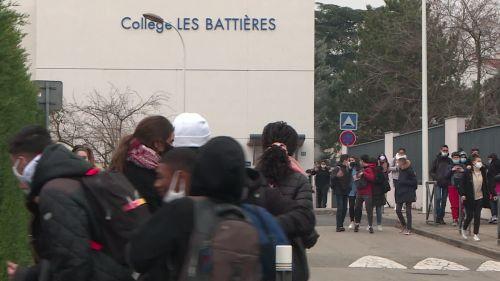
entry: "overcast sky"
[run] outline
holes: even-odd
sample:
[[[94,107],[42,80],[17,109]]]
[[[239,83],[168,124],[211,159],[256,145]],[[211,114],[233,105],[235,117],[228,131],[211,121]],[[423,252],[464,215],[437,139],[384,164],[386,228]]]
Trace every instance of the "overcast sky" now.
[[[366,5],[370,5],[374,7],[378,7],[384,5],[384,1],[382,0],[317,0],[315,1],[323,3],[334,4],[340,6],[345,6],[350,7],[354,9],[366,9]]]

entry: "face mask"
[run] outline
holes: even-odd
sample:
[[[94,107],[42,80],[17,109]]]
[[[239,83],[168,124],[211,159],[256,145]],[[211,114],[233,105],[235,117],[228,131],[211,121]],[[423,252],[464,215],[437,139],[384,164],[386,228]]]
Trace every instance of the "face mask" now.
[[[31,184],[36,168],[41,157],[41,155],[37,155],[34,159],[30,161],[21,174],[18,172],[18,168],[20,160],[19,159],[17,160],[12,168],[13,173],[19,181],[27,185],[28,186]],[[27,193],[29,193],[29,189],[24,189],[23,191]]]
[[[460,161],[463,165],[464,164],[467,162],[467,158],[461,158]]]
[[[352,168],[356,167],[356,163],[354,162],[350,162],[350,167]]]
[[[184,180],[180,179],[179,180],[180,175],[180,171],[176,171],[173,176],[172,179],[169,189],[165,195],[163,199],[163,201],[167,203],[182,198],[186,196],[185,191],[185,184]],[[179,182],[179,192],[175,191],[177,184],[178,180]]]
[[[448,155],[448,153],[446,152],[441,152],[441,154],[443,157],[447,157]]]
[[[386,157],[384,156],[380,156],[379,160],[381,161],[385,161],[386,159]]]
[[[327,166],[324,164],[322,164],[321,167],[324,168]]]
[[[481,169],[482,167],[482,162],[476,162],[474,166],[476,167],[474,168]]]
[[[459,164],[460,162],[460,160],[458,159],[454,159],[452,160],[454,164]]]

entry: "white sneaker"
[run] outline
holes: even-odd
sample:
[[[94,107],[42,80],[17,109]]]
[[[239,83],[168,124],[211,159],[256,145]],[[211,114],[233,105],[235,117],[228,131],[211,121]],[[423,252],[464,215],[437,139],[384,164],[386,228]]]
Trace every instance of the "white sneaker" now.
[[[378,232],[379,230],[380,232],[384,230],[383,229],[382,225],[377,225]]]
[[[355,224],[354,222],[351,222],[348,228],[348,229],[352,230],[354,228]]]
[[[463,239],[467,240],[468,238],[466,234],[466,230],[462,229],[461,230],[460,232]]]
[[[370,226],[368,225],[366,229],[368,232],[370,230]]]
[[[481,240],[480,239],[478,235],[476,233],[473,237],[473,240],[477,242]]]

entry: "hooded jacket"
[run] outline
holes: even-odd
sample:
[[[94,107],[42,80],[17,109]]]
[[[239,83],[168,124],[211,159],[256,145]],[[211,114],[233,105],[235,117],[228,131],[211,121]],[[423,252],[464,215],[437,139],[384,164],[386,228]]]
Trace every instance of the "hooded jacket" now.
[[[129,262],[136,271],[143,274],[140,280],[175,280],[180,272],[188,252],[189,242],[194,226],[194,206],[193,199],[186,197],[164,204],[138,232],[129,245],[127,254]],[[243,152],[239,144],[233,139],[226,137],[216,137],[200,148],[196,164],[193,171],[192,178],[191,195],[207,197],[216,202],[238,204],[241,200],[243,188],[245,184],[245,165]]]
[[[83,188],[77,178],[84,176],[93,166],[78,157],[61,145],[50,145],[44,151],[35,172],[31,186],[31,191],[27,198],[29,209],[33,213],[32,230],[34,248],[37,255],[43,262],[36,266],[30,268],[18,270],[14,280],[37,280],[41,272],[48,272],[48,279],[55,281],[71,280],[78,281],[85,281],[89,280],[106,281],[132,280],[129,270],[119,265],[103,253],[92,250],[90,246],[91,236],[90,224],[92,213],[85,196]]]
[[[376,164],[374,163],[367,163],[367,165],[363,170],[363,176],[366,181],[367,185],[363,188],[357,190],[357,195],[362,196],[372,196],[372,192],[375,180],[376,172],[375,173]]]
[[[407,160],[406,163],[398,168],[399,172],[399,178],[397,184],[395,188],[395,199],[396,203],[416,202],[416,198],[417,182],[416,174],[411,166],[411,161]]]

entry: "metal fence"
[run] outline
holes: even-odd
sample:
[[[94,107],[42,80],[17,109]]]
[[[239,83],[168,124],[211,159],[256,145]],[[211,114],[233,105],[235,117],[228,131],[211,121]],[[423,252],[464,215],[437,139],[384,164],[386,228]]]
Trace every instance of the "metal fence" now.
[[[380,139],[382,140],[378,140],[361,144],[354,146],[348,148],[348,153],[349,155],[353,155],[359,157],[365,154],[369,155],[370,156],[375,157],[382,153],[384,153],[385,149],[385,143],[384,139]]]
[[[500,124],[495,126],[467,131],[459,134],[458,139],[459,147],[463,148],[468,154],[472,148],[479,148],[481,155],[484,159],[491,153],[495,153],[500,156]]]

